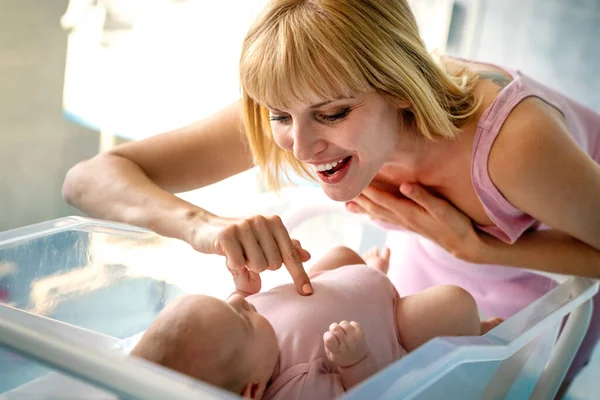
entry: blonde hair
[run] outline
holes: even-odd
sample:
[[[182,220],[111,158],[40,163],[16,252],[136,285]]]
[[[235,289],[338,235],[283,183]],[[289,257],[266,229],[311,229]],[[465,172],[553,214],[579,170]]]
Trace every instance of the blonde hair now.
[[[312,178],[311,172],[289,152],[278,147],[272,136],[267,106],[285,110],[294,101],[309,103],[349,96],[351,92],[363,92],[376,91],[395,104],[401,101],[409,104],[412,119],[417,131],[427,139],[454,138],[459,134],[461,125],[477,111],[480,101],[474,100],[473,89],[478,77],[474,72],[436,59],[428,53],[420,36],[416,21],[406,0],[271,0],[247,33],[243,45],[240,61],[240,69],[245,129],[256,165],[260,166],[270,188],[281,188],[281,178],[288,176],[283,166],[288,165],[297,173]]]

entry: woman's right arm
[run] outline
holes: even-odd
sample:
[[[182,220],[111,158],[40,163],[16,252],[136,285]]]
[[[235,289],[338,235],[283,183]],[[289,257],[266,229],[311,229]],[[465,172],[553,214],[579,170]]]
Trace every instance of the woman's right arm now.
[[[190,243],[195,225],[211,214],[179,198],[173,194],[203,187],[249,169],[252,165],[251,154],[242,131],[240,105],[235,103],[206,119],[180,129],[122,145],[77,164],[68,172],[63,187],[63,196],[68,203],[82,210],[92,217],[125,223],[150,229],[161,235],[180,239]]]
[[[179,198],[173,194],[203,187],[249,169],[252,165],[251,153],[243,133],[240,104],[235,103],[208,118],[184,128],[120,146],[78,164],[69,171],[63,185],[63,196],[68,203],[97,218],[125,223],[149,229],[161,235],[181,239],[203,253],[225,255],[228,268],[232,273],[238,289],[248,291],[248,286],[254,290],[261,285],[258,276],[251,285],[246,268],[255,273],[268,269],[277,269],[284,263],[301,294],[311,293],[309,280],[302,266],[302,261],[307,261],[302,250],[300,255],[279,217],[254,216],[244,219],[236,219],[220,217]]]

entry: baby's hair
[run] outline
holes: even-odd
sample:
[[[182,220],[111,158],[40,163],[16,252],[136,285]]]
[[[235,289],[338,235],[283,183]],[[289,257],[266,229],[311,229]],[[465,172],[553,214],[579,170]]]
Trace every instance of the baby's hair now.
[[[254,157],[255,164],[260,166],[270,188],[278,189],[286,177],[285,166],[290,166],[297,174],[314,179],[312,173],[289,152],[278,147],[271,134],[268,107],[285,110],[291,102],[313,103],[348,96],[352,92],[378,92],[395,104],[406,103],[410,105],[407,117],[421,135],[431,140],[457,137],[462,124],[477,111],[480,101],[475,100],[473,91],[478,76],[467,68],[459,68],[456,63],[438,60],[429,54],[420,36],[416,21],[406,0],[271,0],[245,36],[240,61],[240,77],[243,94],[245,131]]]
[[[132,351],[130,355],[138,357],[233,392],[240,395],[246,382],[246,378],[250,371],[242,371],[240,366],[241,348],[233,347],[224,355],[216,349],[213,335],[205,334],[201,313],[197,313],[193,307],[181,307],[182,300],[186,301],[194,296],[185,296],[171,303],[164,309],[150,326]],[[173,312],[176,306],[180,307],[178,312]]]

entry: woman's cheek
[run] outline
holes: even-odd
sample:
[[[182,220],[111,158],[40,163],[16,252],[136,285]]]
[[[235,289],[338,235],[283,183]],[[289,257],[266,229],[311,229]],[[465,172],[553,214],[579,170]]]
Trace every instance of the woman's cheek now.
[[[271,129],[274,141],[281,148],[288,151],[293,151],[293,140],[291,136],[286,133],[286,129],[283,127],[277,127],[275,122],[271,124]]]

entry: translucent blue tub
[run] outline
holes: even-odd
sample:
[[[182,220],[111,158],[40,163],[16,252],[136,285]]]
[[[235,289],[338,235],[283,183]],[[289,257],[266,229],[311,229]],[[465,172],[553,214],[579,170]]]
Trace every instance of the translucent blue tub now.
[[[143,399],[236,398],[227,393],[164,368],[124,355],[132,340],[122,341],[143,331],[163,307],[176,296],[192,291],[217,295],[223,291],[210,293],[217,286],[230,284],[227,274],[214,278],[223,268],[206,269],[207,256],[197,254],[186,245],[130,226],[72,217],[0,233],[0,302],[0,352],[0,399],[65,399],[74,398],[99,399],[120,398]],[[591,316],[591,298],[598,290],[597,280],[570,278],[483,337],[440,338],[433,340],[377,374],[344,396],[348,399],[402,399],[551,398],[560,384],[587,327]],[[288,214],[286,221],[290,230],[309,224],[311,218],[332,218],[337,209],[313,204]],[[312,224],[311,235],[318,229],[335,229],[336,223],[321,222]],[[381,234],[364,228],[361,234],[377,236]],[[570,316],[559,337],[561,323],[566,315]],[[212,280],[204,283],[202,277],[209,275]]]

